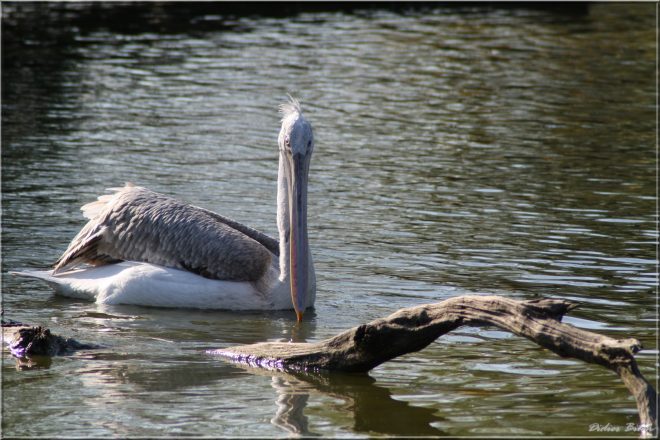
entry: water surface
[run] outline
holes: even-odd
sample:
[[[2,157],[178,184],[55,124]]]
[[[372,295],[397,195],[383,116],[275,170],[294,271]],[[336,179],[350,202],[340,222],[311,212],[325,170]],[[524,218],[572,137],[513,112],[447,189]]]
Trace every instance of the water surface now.
[[[563,298],[581,303],[565,322],[615,337],[638,337],[646,348],[637,357],[647,379],[657,381],[656,304],[655,6],[646,4],[591,4],[580,13],[520,8],[447,8],[401,11],[306,12],[283,18],[228,18],[214,14],[196,15],[176,30],[154,30],[148,24],[125,32],[109,27],[64,29],[67,38],[5,39],[2,78],[2,292],[5,317],[49,326],[54,332],[108,348],[54,359],[47,368],[25,368],[3,353],[3,434],[9,436],[124,436],[451,435],[592,435],[590,424],[626,426],[637,421],[635,404],[616,375],[604,368],[561,358],[521,338],[490,328],[465,328],[443,337],[422,351],[382,365],[366,376],[340,375],[301,377],[245,369],[208,354],[204,350],[262,341],[316,341],[398,309],[464,294],[496,294],[518,299]],[[227,215],[275,236],[278,107],[288,92],[300,97],[315,131],[316,145],[311,172],[309,226],[318,279],[317,305],[298,327],[293,312],[241,313],[106,306],[55,297],[47,286],[6,275],[7,270],[48,267],[85,222],[78,208],[109,188],[130,181]]]

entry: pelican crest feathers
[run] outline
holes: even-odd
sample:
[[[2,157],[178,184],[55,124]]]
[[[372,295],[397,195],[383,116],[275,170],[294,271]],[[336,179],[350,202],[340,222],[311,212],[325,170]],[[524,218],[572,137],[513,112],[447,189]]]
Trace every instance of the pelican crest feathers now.
[[[279,106],[279,110],[282,115],[282,121],[283,121],[293,114],[296,113],[302,115],[302,110],[300,102],[296,99],[289,95],[288,94],[289,101],[284,103]]]

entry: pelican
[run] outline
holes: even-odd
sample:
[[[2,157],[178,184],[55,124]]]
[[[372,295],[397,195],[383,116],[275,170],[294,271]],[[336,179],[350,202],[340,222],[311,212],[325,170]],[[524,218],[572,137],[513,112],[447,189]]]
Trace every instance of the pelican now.
[[[304,117],[299,102],[292,98],[280,107],[282,117],[279,135],[279,169],[277,183],[277,221],[279,241],[252,228],[213,212],[130,183],[120,188],[110,188],[111,194],[106,194],[81,208],[88,222],[75,237],[50,271],[26,271],[13,274],[45,280],[60,295],[93,300],[103,304],[128,304],[163,307],[241,310],[275,310],[294,309],[299,322],[306,308],[313,306],[315,300],[316,280],[307,232],[307,192],[309,167],[314,145],[312,126]]]

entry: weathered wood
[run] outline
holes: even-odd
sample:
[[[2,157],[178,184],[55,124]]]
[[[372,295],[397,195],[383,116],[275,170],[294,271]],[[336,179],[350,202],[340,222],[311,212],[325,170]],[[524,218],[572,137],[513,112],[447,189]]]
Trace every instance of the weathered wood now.
[[[475,326],[492,325],[528,339],[564,357],[572,357],[607,367],[617,373],[636,400],[643,436],[653,436],[657,431],[657,401],[656,392],[639,371],[634,356],[642,347],[637,339],[615,339],[577,328],[561,322],[562,316],[577,305],[568,301],[553,299],[520,301],[498,296],[460,296],[437,303],[402,309],[389,316],[353,328],[328,339],[315,343],[287,343],[271,342],[232,347],[210,351],[238,362],[258,367],[288,371],[315,371],[324,370],[354,372],[366,372],[386,361],[405,354],[423,349],[439,337],[461,326]]]
[[[32,326],[9,320],[2,321],[2,335],[3,341],[9,350],[15,357],[20,358],[34,356],[44,356],[49,357],[53,356],[70,354],[77,350],[99,348],[98,346],[87,344],[83,344],[71,338],[65,338],[54,334],[47,328],[40,326]]]

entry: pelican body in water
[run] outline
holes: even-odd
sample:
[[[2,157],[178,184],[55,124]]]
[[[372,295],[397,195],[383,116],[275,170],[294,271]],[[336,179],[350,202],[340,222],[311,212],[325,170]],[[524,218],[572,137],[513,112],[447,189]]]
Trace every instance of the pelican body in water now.
[[[314,306],[316,282],[307,229],[307,190],[309,165],[314,146],[312,126],[304,117],[299,102],[293,99],[281,106],[282,124],[278,139],[279,149],[279,163],[277,205],[278,240],[223,216],[129,183],[124,188],[112,188],[113,194],[104,195],[81,208],[88,222],[72,241],[51,271],[30,271],[14,273],[44,280],[60,295],[94,300],[98,303],[113,304],[129,304],[164,307],[242,310],[263,310],[294,309],[299,322],[306,307]]]

